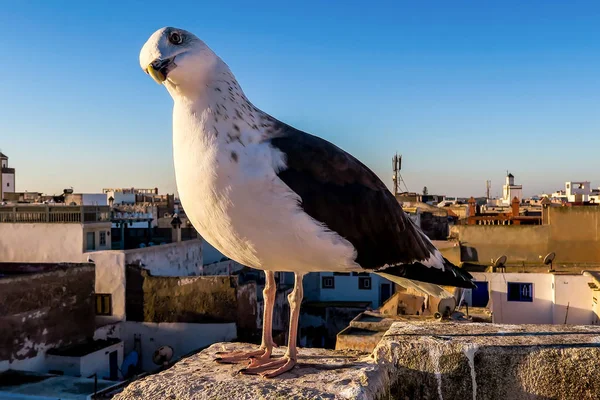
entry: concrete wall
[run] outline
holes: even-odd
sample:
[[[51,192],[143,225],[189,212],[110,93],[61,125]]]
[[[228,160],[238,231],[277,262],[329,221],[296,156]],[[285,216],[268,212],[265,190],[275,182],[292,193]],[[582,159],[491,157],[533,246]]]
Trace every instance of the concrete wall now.
[[[102,293],[111,294],[112,300],[112,316],[98,316],[97,320],[101,323],[108,323],[126,319],[126,265],[141,265],[153,275],[165,276],[163,275],[180,276],[197,275],[202,265],[201,240],[196,240],[131,250],[99,251],[87,253],[96,266],[96,280],[95,287],[96,293]]]
[[[84,245],[83,224],[72,224],[28,223],[0,223],[0,262],[82,262]]]
[[[534,226],[520,226],[514,225],[500,226],[459,225],[451,227],[451,235],[460,241],[462,249],[462,261],[485,263],[502,255],[507,255],[509,263],[528,262],[540,263],[540,256],[544,256],[550,252],[556,252],[556,263],[600,263],[600,207],[588,206],[576,206],[574,207],[549,207],[548,212],[548,225]]]
[[[45,351],[50,348],[76,342],[92,336],[94,331],[94,310],[93,306],[94,266],[71,267],[48,272],[14,276],[7,276],[0,278],[0,371],[15,369],[38,371],[44,371]]]
[[[258,319],[257,314],[256,285],[253,281],[245,285],[237,285],[237,277],[224,276],[202,277],[158,277],[152,276],[145,270],[132,266],[128,266],[126,287],[127,293],[127,306],[126,311],[128,321],[149,322],[225,323],[236,322],[239,326],[251,329],[257,329],[256,323]]]
[[[124,350],[126,355],[134,350],[134,335],[139,335],[141,342],[141,350],[142,370],[151,371],[159,367],[152,360],[153,353],[159,348],[166,345],[173,348],[175,360],[189,353],[220,341],[227,342],[234,340],[237,335],[235,323],[209,324],[181,323],[155,323],[126,321],[111,326],[107,329],[97,331],[96,339],[119,338],[125,342]]]
[[[200,275],[202,264],[203,266],[202,253],[202,240],[198,239],[181,242],[130,250],[125,251],[127,265],[139,265],[150,271],[153,276],[185,276]]]
[[[200,274],[209,276],[222,275],[230,275],[239,271],[245,268],[245,266],[235,261],[231,260],[226,260],[228,261],[217,262],[210,264],[206,264],[201,267]]]
[[[103,323],[115,322],[126,318],[125,301],[125,287],[126,283],[125,268],[125,252],[121,251],[99,251],[89,255],[96,267],[95,292],[101,294],[111,294],[112,306],[112,316],[96,316],[98,322]]]
[[[217,342],[234,340],[237,336],[236,327],[235,323],[211,324],[177,323],[150,323],[126,322],[122,328],[122,337],[127,344],[126,353],[129,353],[133,348],[133,334],[141,335],[141,340],[143,369],[148,371],[157,368],[157,365],[153,363],[152,358],[153,353],[159,348],[166,345],[171,346],[174,350],[174,358],[176,359],[191,352],[205,347]]]
[[[556,252],[558,262],[600,262],[600,239],[599,235],[600,225],[600,207],[582,206],[577,207],[551,207],[549,210],[549,225],[551,229],[551,242],[549,243],[550,251]]]
[[[587,284],[593,280],[590,276],[576,275],[561,275],[530,273],[473,273],[475,280],[488,282],[491,302],[490,306],[493,316],[493,323],[522,324],[564,324],[566,316],[568,324],[590,325],[595,321],[592,305],[593,292]],[[533,284],[533,302],[516,302],[507,300],[507,282],[521,282]],[[567,315],[567,305],[570,307]]]
[[[554,275],[554,279],[555,295],[553,309],[553,323],[558,324],[565,323],[565,319],[567,324],[586,325],[593,324],[596,320],[593,308],[593,293],[588,284],[591,280],[590,277],[581,275]]]
[[[48,263],[71,262],[75,263],[87,261],[87,257],[84,253],[86,248],[86,232],[95,232],[95,250],[110,249],[110,222],[104,223],[88,223],[84,224],[72,223],[0,223],[0,262],[37,262]],[[107,233],[105,246],[100,246],[100,232]]]
[[[492,259],[496,259],[502,255],[507,255],[510,262],[540,262],[539,256],[545,256],[549,251],[550,227],[544,225],[538,226],[516,225],[496,226],[474,225],[457,225],[451,227],[451,235],[459,239],[461,246],[461,260],[485,264],[489,264]]]

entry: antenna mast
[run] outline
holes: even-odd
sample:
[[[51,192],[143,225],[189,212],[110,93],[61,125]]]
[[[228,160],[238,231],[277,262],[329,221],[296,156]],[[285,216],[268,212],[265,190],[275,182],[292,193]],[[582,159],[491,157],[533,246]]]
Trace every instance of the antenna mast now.
[[[404,185],[405,191],[408,192],[408,189],[400,173],[401,168],[402,156],[396,153],[392,158],[393,172],[392,181],[393,179],[393,192],[395,197],[399,194],[399,189],[401,189],[400,184]]]

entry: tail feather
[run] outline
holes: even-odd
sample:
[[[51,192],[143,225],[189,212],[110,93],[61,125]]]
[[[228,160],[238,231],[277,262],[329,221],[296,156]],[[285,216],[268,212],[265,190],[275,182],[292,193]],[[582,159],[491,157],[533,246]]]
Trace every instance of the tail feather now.
[[[425,293],[432,296],[440,298],[448,298],[453,297],[453,295],[440,286],[435,284],[411,280],[404,278],[392,275],[385,273],[375,272],[379,275],[405,288],[409,288],[416,289]]]
[[[471,274],[463,269],[455,266],[444,257],[444,268],[430,267],[418,262],[411,264],[403,264],[391,266],[378,270],[376,273],[404,287],[411,287],[418,286],[418,289],[438,297],[447,297],[448,292],[438,285],[451,286],[471,289],[476,287]]]

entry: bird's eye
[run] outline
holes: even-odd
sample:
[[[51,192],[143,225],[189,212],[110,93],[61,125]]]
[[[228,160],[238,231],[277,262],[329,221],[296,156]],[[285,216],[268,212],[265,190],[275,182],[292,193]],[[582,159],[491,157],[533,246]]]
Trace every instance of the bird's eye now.
[[[176,32],[172,32],[169,36],[168,38],[171,43],[175,45],[178,45],[182,43],[183,41],[182,35]]]

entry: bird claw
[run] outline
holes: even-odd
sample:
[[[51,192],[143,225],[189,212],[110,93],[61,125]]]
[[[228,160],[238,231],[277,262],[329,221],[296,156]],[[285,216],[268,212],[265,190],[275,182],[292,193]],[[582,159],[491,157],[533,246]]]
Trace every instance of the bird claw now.
[[[285,355],[284,357],[276,359],[270,359],[262,360],[253,364],[254,360],[250,364],[249,366],[240,370],[239,373],[249,375],[259,375],[264,378],[273,378],[291,370],[296,365],[296,361]]]
[[[245,362],[249,360],[257,359],[261,359],[270,357],[271,352],[266,349],[259,349],[259,350],[247,352],[236,351],[234,352],[217,352],[215,360],[217,363],[226,364],[231,364]]]

